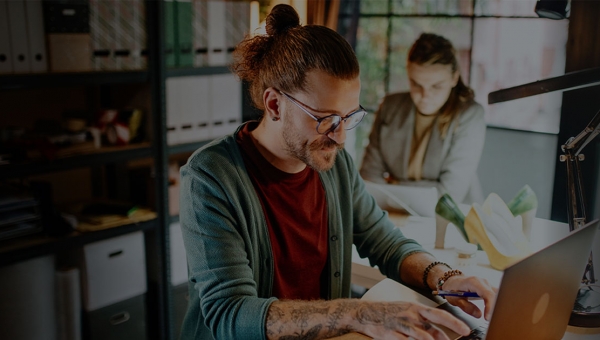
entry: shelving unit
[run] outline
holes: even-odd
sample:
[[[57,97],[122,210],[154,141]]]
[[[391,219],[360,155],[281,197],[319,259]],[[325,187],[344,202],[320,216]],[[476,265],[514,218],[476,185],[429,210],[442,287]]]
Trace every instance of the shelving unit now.
[[[54,100],[60,103],[70,101],[69,91],[85,97],[79,100],[89,107],[110,105],[112,95],[121,99],[113,99],[118,103],[123,101],[120,90],[131,85],[137,86],[143,94],[142,102],[147,103],[144,114],[147,121],[146,131],[148,136],[144,142],[123,147],[104,147],[82,154],[53,159],[0,164],[0,181],[26,179],[33,176],[44,176],[88,168],[93,175],[92,182],[99,176],[105,176],[108,171],[116,172],[124,170],[133,160],[148,163],[152,168],[156,219],[92,232],[82,232],[74,231],[62,236],[50,236],[40,233],[0,241],[0,268],[43,255],[68,253],[87,244],[139,231],[144,232],[148,283],[147,302],[147,333],[150,339],[173,339],[175,332],[172,289],[170,282],[170,271],[169,226],[180,218],[169,214],[169,184],[168,169],[170,159],[184,159],[195,150],[211,141],[207,140],[168,146],[166,140],[166,78],[177,77],[228,74],[231,70],[226,66],[171,69],[166,69],[164,1],[145,0],[148,66],[146,70],[70,73],[24,74],[0,74],[0,94],[4,92],[11,97],[15,94],[26,99],[28,92],[50,96],[57,91],[65,91],[65,96]],[[244,99],[244,118],[246,116],[248,100]]]
[[[152,149],[150,143],[142,143],[140,144],[135,144],[125,147],[104,147],[82,155],[60,158],[53,160],[27,162],[3,165],[0,165],[0,178],[4,179],[9,178],[27,176],[52,172],[68,170],[75,168],[97,166],[109,163],[119,163],[141,158],[152,157]]]
[[[112,72],[95,72],[73,73],[54,73],[32,74],[6,74],[0,75],[0,90],[31,88],[58,87],[70,86],[93,85],[106,85],[124,83],[146,83],[149,79],[149,75],[147,71],[116,71]]]
[[[157,226],[157,219],[148,221],[92,232],[85,233],[74,231],[65,236],[53,237],[38,234],[19,238],[0,241],[0,266],[9,265],[18,262],[68,249],[82,246],[89,243],[99,241],[126,234],[138,231],[146,231],[155,229]]]

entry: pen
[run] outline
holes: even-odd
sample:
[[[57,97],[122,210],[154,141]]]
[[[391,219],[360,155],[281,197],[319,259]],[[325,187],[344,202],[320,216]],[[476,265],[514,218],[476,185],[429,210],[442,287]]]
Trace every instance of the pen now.
[[[473,292],[462,291],[444,290],[436,290],[431,293],[434,295],[445,297],[452,296],[457,297],[472,298],[476,299],[477,298],[481,298],[477,293]]]

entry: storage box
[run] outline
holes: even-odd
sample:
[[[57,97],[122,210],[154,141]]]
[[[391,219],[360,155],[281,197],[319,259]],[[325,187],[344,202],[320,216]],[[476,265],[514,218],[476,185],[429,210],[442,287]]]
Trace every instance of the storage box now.
[[[136,232],[126,235],[90,244],[83,246],[84,258],[83,284],[84,308],[89,312],[143,294],[147,291],[144,237],[143,232]]]
[[[144,294],[86,313],[85,317],[86,321],[86,334],[85,338],[91,340],[132,340],[130,339],[142,340],[147,339],[147,335],[145,294]]]

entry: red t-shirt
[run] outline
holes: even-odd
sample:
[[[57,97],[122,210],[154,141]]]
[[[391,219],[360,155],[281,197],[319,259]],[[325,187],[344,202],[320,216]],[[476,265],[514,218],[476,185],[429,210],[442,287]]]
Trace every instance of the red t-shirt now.
[[[322,278],[328,255],[328,230],[327,207],[324,188],[317,172],[308,166],[301,172],[294,174],[287,173],[278,169],[271,164],[260,154],[250,133],[258,124],[253,122],[245,125],[236,136],[236,141],[241,148],[244,161],[255,190],[261,202],[269,233],[274,262],[273,296],[282,299],[300,299],[307,300],[323,298],[326,294],[324,282]]]

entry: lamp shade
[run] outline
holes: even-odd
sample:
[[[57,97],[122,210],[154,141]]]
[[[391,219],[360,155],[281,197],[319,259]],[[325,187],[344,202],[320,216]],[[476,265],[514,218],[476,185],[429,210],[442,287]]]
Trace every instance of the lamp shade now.
[[[535,7],[535,11],[538,16],[542,18],[546,18],[558,20],[562,19],[566,19],[568,15],[567,6],[568,8],[568,0],[538,0]]]

